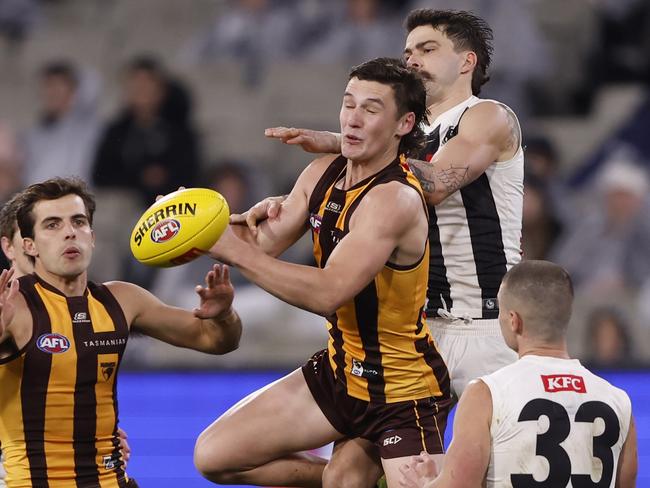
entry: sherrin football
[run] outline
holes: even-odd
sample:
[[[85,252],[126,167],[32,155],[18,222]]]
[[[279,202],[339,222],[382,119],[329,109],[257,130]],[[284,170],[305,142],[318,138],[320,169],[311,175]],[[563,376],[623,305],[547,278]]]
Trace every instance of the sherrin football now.
[[[170,267],[186,263],[207,252],[223,233],[229,221],[229,209],[226,200],[217,191],[201,188],[190,188],[173,192],[158,200],[146,210],[135,225],[131,234],[130,245],[134,257],[143,264],[160,267]]]

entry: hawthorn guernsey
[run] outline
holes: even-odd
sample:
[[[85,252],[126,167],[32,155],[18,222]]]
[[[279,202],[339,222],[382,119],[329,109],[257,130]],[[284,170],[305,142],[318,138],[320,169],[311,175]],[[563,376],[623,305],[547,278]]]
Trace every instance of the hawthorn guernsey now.
[[[177,191],[163,197],[146,210],[133,228],[130,244],[133,255],[142,263],[154,266],[167,267],[185,263],[207,252],[222,234],[228,224],[229,216],[228,204],[220,194],[212,190],[200,188],[191,188]]]

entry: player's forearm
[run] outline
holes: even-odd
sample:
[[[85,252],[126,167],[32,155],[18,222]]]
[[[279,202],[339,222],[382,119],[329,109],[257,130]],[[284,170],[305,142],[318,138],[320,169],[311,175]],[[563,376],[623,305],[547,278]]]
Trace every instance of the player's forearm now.
[[[413,173],[419,181],[423,191],[425,198],[430,205],[436,205],[440,203],[452,194],[470,182],[469,171],[469,166],[461,164],[451,164],[444,168],[438,166],[429,162],[408,158],[408,165]]]
[[[326,278],[323,270],[315,267],[295,264],[286,262],[270,257],[255,249],[249,249],[243,252],[242,248],[232,263],[250,280],[276,297],[292,305],[320,315],[327,316],[333,313],[339,305],[340,297],[337,296],[335,284]]]
[[[327,153],[332,154],[337,154],[341,152],[341,135],[342,134],[338,133],[329,132],[329,133],[332,137],[331,138],[331,145]]]
[[[242,321],[232,306],[227,310],[215,318],[202,320],[202,328],[203,332],[207,338],[208,350],[203,351],[213,354],[225,354],[238,348],[242,330]]]

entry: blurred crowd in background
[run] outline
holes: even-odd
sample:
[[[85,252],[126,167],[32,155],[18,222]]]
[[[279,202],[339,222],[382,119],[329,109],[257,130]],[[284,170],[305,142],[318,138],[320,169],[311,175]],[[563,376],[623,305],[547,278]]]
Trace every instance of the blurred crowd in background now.
[[[650,56],[650,2],[644,0],[200,0],[0,0],[0,203],[25,186],[56,175],[78,175],[88,181],[98,197],[96,255],[90,278],[96,281],[123,279],[140,283],[170,303],[193,308],[197,300],[194,290],[211,264],[208,258],[175,269],[159,270],[138,264],[130,255],[128,243],[132,225],[157,194],[165,194],[181,186],[211,187],[225,195],[232,212],[241,212],[266,195],[286,193],[311,155],[263,138],[263,128],[282,124],[337,131],[341,95],[350,66],[377,56],[400,56],[405,35],[401,22],[410,8],[427,7],[473,10],[493,27],[495,52],[490,80],[480,95],[508,103],[521,118],[526,165],[522,247],[524,259],[550,259],[568,268],[574,279],[577,297],[569,349],[590,365],[601,368],[626,368],[650,365],[650,309]],[[240,350],[218,359],[175,349],[139,337],[131,342],[126,360],[131,367],[284,367],[296,365],[326,341],[323,319],[287,306],[233,272],[237,307],[246,328]],[[296,262],[311,263],[309,237],[285,257]]]

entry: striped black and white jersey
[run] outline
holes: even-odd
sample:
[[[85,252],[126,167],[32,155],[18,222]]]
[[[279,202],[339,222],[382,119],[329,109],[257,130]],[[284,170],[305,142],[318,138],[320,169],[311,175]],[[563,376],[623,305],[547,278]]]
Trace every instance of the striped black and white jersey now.
[[[439,309],[448,310],[453,316],[477,319],[496,319],[498,314],[497,292],[505,272],[521,260],[520,248],[522,221],[524,157],[521,145],[512,159],[493,164],[477,179],[453,194],[436,206],[429,206],[430,222],[430,258],[427,313],[428,317],[437,317]],[[510,108],[498,102],[473,96],[440,115],[431,124],[424,127],[429,139],[419,158],[430,162],[436,151],[456,135],[463,116],[469,108],[479,103],[498,103],[514,114]]]

